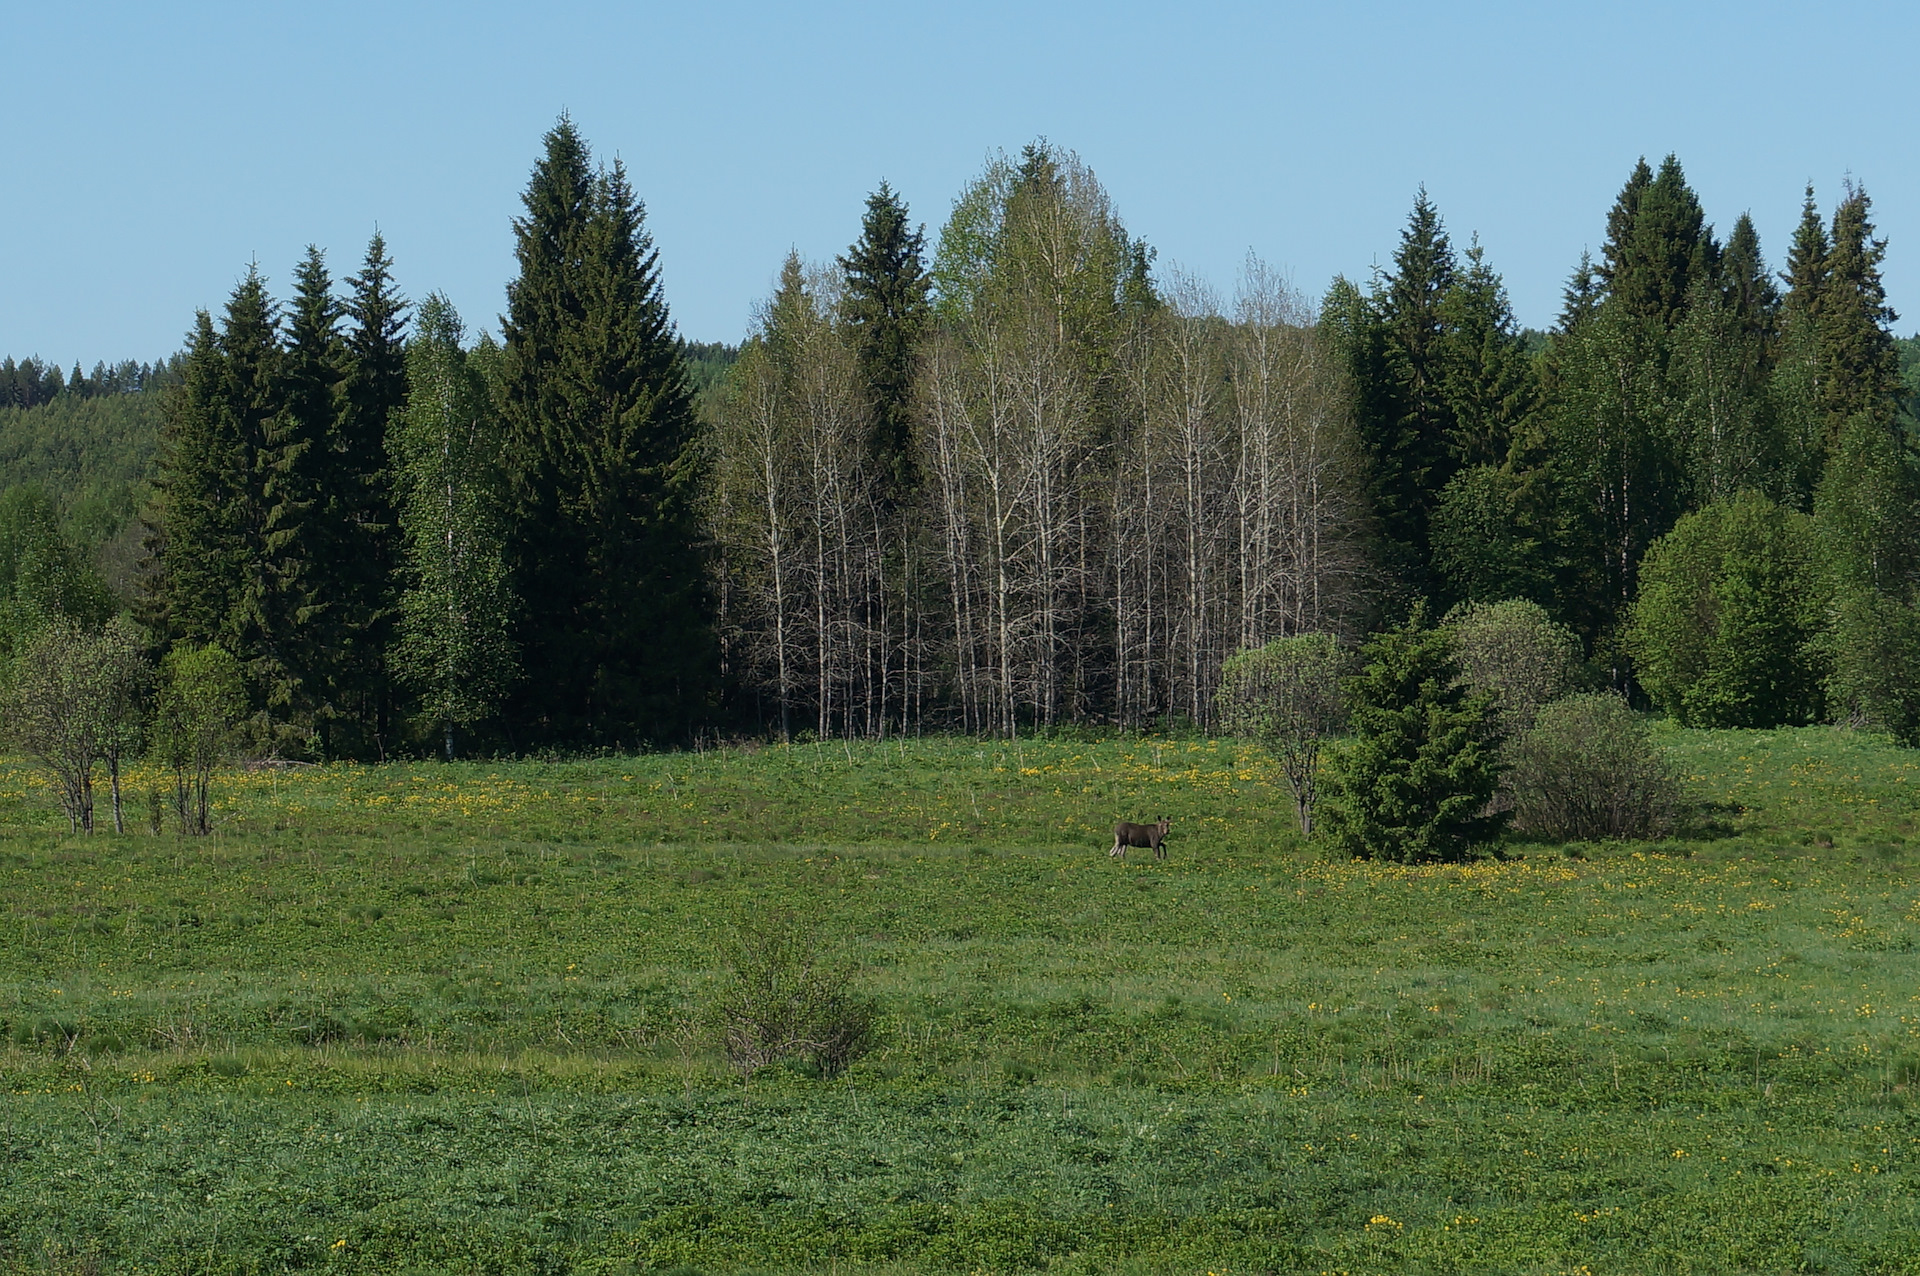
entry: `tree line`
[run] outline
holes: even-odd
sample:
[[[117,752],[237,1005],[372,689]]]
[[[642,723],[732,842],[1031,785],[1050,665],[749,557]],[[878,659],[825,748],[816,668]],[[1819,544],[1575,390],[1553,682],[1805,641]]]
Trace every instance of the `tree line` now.
[[[1235,650],[1303,629],[1360,630],[1375,594],[1363,457],[1342,403],[1342,372],[1302,300],[1265,264],[1250,258],[1229,304],[1196,279],[1151,277],[1152,249],[1130,236],[1091,172],[1073,155],[1042,144],[994,164],[962,193],[930,259],[899,198],[884,186],[869,201],[860,240],[832,266],[811,268],[791,257],[711,415],[706,509],[716,548],[717,618],[729,682],[753,693],[752,714],[782,732],[873,734],[943,727],[998,733],[1090,720],[1137,728],[1171,716],[1210,724],[1221,663]]]
[[[1769,269],[1749,216],[1719,239],[1675,158],[1635,166],[1608,215],[1599,258],[1581,260],[1551,332],[1523,331],[1478,240],[1460,250],[1422,190],[1390,262],[1364,283],[1339,278],[1316,303],[1250,256],[1228,296],[1157,262],[1077,155],[1043,142],[988,164],[932,239],[885,183],[868,199],[857,240],[831,263],[788,259],[740,348],[683,344],[673,332],[642,207],[620,165],[600,165],[565,118],[546,137],[513,227],[518,265],[497,336],[472,336],[444,297],[407,302],[378,236],[342,288],[312,248],[282,304],[253,269],[164,372],[134,368],[126,390],[164,377],[167,408],[130,601],[149,655],[219,649],[242,671],[249,748],[329,757],[647,746],[708,730],[874,736],[935,729],[1006,733],[1070,724],[1222,726],[1222,675],[1237,654],[1314,633],[1344,647],[1421,615],[1523,599],[1574,637],[1592,680],[1706,726],[1829,720],[1920,733],[1920,514],[1910,437],[1915,344],[1893,339],[1869,197],[1851,182],[1824,214],[1810,189],[1782,271]],[[28,617],[61,615],[97,628],[115,605],[30,494],[0,500],[0,522],[40,531]]]
[[[135,393],[167,384],[177,373],[177,357],[146,363],[127,360],[110,365],[97,361],[91,374],[85,373],[77,361],[70,374],[64,374],[59,366],[32,356],[16,361],[11,356],[0,360],[0,408],[28,408],[49,404],[63,395],[85,398]]]

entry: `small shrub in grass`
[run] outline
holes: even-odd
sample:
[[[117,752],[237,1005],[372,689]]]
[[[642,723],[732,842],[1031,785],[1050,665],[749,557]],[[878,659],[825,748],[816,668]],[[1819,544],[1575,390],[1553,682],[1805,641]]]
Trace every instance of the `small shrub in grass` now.
[[[1514,798],[1516,828],[1567,840],[1657,837],[1671,829],[1679,797],[1679,783],[1641,721],[1617,695],[1586,693],[1557,701],[1542,708],[1532,729],[1512,745],[1507,783]]]
[[[1223,726],[1228,733],[1257,740],[1280,762],[1295,799],[1296,814],[1303,834],[1312,835],[1322,745],[1343,727],[1347,715],[1340,684],[1349,662],[1335,635],[1310,633],[1275,640],[1261,648],[1240,651],[1224,663],[1217,699]]]
[[[823,955],[817,932],[790,913],[776,912],[754,918],[739,927],[727,958],[732,977],[717,1007],[723,1048],[731,1064],[746,1074],[789,1059],[804,1062],[826,1077],[835,1076],[871,1048],[876,1009],[871,1000],[855,993],[849,969]]]

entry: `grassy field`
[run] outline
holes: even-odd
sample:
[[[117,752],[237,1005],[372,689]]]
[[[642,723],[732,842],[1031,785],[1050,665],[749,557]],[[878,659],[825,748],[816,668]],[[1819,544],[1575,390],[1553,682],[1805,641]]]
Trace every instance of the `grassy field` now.
[[[1663,734],[1701,807],[1693,838],[1639,847],[1510,845],[1504,859],[1420,870],[1330,861],[1299,843],[1266,760],[1221,742],[1163,739],[819,745],[580,762],[325,768],[228,776],[215,838],[135,833],[71,838],[25,767],[0,768],[0,1271],[439,1271],[1920,1272],[1920,756],[1862,736],[1811,730]],[[877,1050],[832,1082],[779,1068],[742,1082],[699,1030],[732,927],[773,906],[812,918],[884,1010]],[[1107,858],[1106,825],[1169,813],[1169,860]]]

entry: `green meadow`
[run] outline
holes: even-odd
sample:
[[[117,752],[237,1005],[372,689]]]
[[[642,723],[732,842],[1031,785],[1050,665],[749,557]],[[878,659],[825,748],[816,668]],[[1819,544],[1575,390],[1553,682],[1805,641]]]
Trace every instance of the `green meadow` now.
[[[13,763],[0,776],[0,1272],[1539,1272],[1920,1272],[1920,754],[1832,729],[1705,733],[1660,729],[1696,804],[1685,837],[1654,845],[1510,845],[1477,864],[1412,868],[1330,861],[1291,832],[1290,802],[1264,757],[1227,742],[1155,737],[800,745],[580,761],[323,767],[223,775],[219,831],[205,840],[150,833],[142,775],[125,835],[70,836],[30,769]],[[874,1050],[832,1080],[787,1067],[735,1075],[706,1028],[732,934],[773,909],[804,917],[882,1010]],[[1112,820],[1173,816],[1168,859],[1105,854]]]

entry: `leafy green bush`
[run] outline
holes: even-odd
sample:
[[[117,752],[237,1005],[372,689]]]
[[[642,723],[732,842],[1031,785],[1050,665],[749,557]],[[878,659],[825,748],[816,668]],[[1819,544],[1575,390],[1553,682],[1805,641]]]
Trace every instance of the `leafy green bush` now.
[[[1510,747],[1507,784],[1514,798],[1516,827],[1565,840],[1657,837],[1671,830],[1679,798],[1679,781],[1642,723],[1619,696],[1603,693],[1571,696],[1543,707],[1532,729]]]
[[[155,755],[172,776],[173,802],[182,833],[204,835],[211,832],[210,786],[214,768],[227,758],[232,748],[236,727],[246,707],[243,673],[239,662],[219,644],[200,646],[179,642],[163,661],[155,722]]]
[[[817,932],[790,913],[765,914],[740,926],[728,955],[733,977],[718,1006],[723,1050],[732,1064],[746,1074],[788,1059],[802,1060],[827,1078],[838,1074],[871,1048],[876,1009],[871,1000],[855,994],[849,969],[823,956]]]
[[[1361,652],[1364,670],[1344,683],[1353,734],[1332,756],[1330,805],[1325,824],[1334,846],[1355,857],[1412,862],[1460,860],[1501,831],[1508,814],[1489,810],[1501,770],[1498,753],[1502,738],[1491,697],[1467,691],[1446,630],[1425,628],[1423,613],[1418,612],[1405,626],[1377,635]]]
[[[1819,715],[1821,683],[1814,646],[1821,590],[1814,563],[1812,529],[1808,516],[1776,506],[1758,493],[1746,492],[1681,518],[1672,531],[1649,549],[1640,569],[1640,594],[1632,611],[1627,641],[1641,682],[1652,699],[1684,725],[1706,727],[1763,727],[1811,722]]]
[[[1453,648],[1468,688],[1493,698],[1502,729],[1511,738],[1517,738],[1531,727],[1541,707],[1573,690],[1580,678],[1580,645],[1572,630],[1556,622],[1540,605],[1519,598],[1499,602],[1462,604],[1447,615],[1445,626],[1452,636]]]
[[[1303,835],[1312,833],[1322,743],[1341,729],[1347,716],[1340,683],[1350,660],[1335,636],[1323,633],[1311,633],[1276,640],[1261,648],[1239,652],[1224,663],[1217,701],[1226,733],[1252,739],[1264,745],[1279,761],[1294,796],[1297,816]]]

